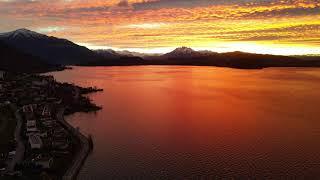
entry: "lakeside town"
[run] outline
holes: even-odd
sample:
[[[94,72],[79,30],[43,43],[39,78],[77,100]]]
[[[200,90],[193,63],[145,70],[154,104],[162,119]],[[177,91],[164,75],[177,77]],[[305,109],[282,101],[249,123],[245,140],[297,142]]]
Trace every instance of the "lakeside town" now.
[[[74,179],[82,164],[90,151],[93,147],[91,137],[86,137],[64,120],[64,115],[71,114],[77,112],[86,112],[97,111],[102,108],[92,103],[89,98],[82,95],[94,92],[102,91],[102,89],[94,88],[84,88],[66,83],[59,83],[51,76],[17,73],[11,73],[0,71],[0,154],[0,178],[13,179]]]

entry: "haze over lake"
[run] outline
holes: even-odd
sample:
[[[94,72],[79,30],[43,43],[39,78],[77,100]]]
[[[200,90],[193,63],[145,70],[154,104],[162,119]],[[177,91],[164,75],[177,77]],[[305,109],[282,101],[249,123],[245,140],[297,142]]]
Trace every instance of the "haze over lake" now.
[[[71,82],[83,86],[96,86],[104,89],[104,92],[89,95],[96,104],[103,106],[102,110],[92,114],[79,113],[68,118],[69,122],[86,134],[92,134],[94,141],[94,150],[89,156],[79,175],[79,179],[103,179],[107,177],[118,179],[129,177],[148,179],[152,178],[187,179],[194,177],[271,177],[320,178],[320,143],[320,117],[319,113],[320,95],[320,69],[314,68],[269,68],[261,70],[241,70],[225,68],[205,67],[167,66],[134,66],[130,67],[76,67],[72,70],[51,73],[58,81]]]

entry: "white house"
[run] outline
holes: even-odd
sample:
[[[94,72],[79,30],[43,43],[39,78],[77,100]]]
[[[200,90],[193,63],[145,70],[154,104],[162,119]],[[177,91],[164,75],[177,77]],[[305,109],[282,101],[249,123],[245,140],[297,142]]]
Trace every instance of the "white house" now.
[[[36,124],[36,120],[27,120],[27,125],[26,123],[27,127],[27,134],[28,136],[34,134],[34,133],[38,133],[39,131],[37,128]]]
[[[51,116],[50,107],[47,105],[45,105],[42,112],[42,116],[47,117]]]
[[[5,75],[5,72],[4,71],[0,71],[0,80],[3,80]]]
[[[29,143],[32,149],[41,149],[43,145],[43,143],[39,135],[30,135],[29,138]]]
[[[34,127],[35,129],[36,125],[36,120],[27,120],[27,127],[30,128]]]

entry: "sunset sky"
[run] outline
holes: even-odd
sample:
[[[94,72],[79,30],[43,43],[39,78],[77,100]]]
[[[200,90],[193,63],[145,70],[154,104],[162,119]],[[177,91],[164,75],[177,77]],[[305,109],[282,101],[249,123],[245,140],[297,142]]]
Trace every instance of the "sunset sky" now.
[[[314,0],[130,0],[126,1],[112,0],[0,0],[0,32],[10,31],[19,28],[27,28],[42,33],[67,39],[94,49],[101,48],[125,49],[143,52],[166,52],[180,46],[187,46],[196,49],[207,49],[219,52],[232,51],[240,51],[277,54],[320,54],[320,0]]]

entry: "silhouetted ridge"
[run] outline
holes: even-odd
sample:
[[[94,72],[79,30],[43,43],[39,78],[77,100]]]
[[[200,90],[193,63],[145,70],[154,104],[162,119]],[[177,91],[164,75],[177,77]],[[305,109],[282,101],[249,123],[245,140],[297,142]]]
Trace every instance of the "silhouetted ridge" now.
[[[161,65],[183,65],[206,66],[231,67],[232,68],[255,69],[263,68],[268,67],[320,67],[320,61],[312,61],[304,60],[293,57],[272,55],[258,54],[248,53],[236,51],[237,52],[219,53],[208,51],[196,51],[190,48],[185,47],[181,47],[174,50],[166,54],[159,56],[151,56],[144,58],[147,60],[146,64]]]
[[[85,63],[96,60],[96,59],[100,58],[96,53],[83,46],[80,46],[68,40],[49,36],[45,35],[26,29],[19,29],[14,31],[0,34],[0,40],[1,40],[9,45],[18,49],[26,53],[39,57],[47,63],[52,64],[75,65]]]
[[[29,54],[22,52],[15,48],[11,47],[4,43],[0,41],[0,53],[1,57],[0,62],[0,70],[3,70],[13,72],[24,72],[33,73],[44,72],[63,69],[62,67],[47,64],[44,62],[38,57],[33,56]]]
[[[219,53],[208,51],[196,51],[187,47],[180,47],[168,53],[161,55],[148,55],[141,53],[137,53],[126,51],[102,50],[93,51],[85,47],[76,44],[68,40],[45,35],[26,29],[19,29],[14,31],[0,34],[0,41],[2,41],[8,45],[35,58],[40,64],[61,65],[76,65],[99,66],[115,66],[138,65],[183,65],[206,66],[213,66],[239,68],[252,69],[270,67],[320,67],[320,59],[300,58],[293,57],[258,54],[239,52]]]

